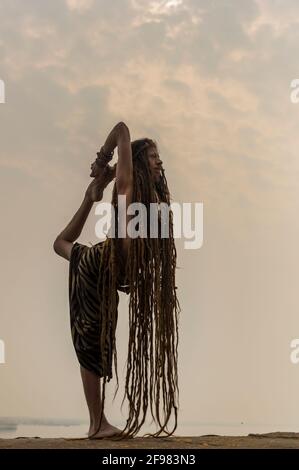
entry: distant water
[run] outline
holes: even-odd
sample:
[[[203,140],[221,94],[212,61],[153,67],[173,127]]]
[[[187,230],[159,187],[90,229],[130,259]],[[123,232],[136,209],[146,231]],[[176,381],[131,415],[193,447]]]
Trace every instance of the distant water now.
[[[247,435],[251,433],[260,434],[274,432],[299,432],[299,426],[279,425],[250,425],[238,423],[234,425],[206,424],[196,424],[182,425],[178,427],[174,435],[179,436],[190,436],[215,435],[238,436]],[[16,425],[13,428],[5,425],[0,425],[0,438],[32,437],[49,438],[87,438],[88,423],[83,424],[63,426],[65,425],[24,424]],[[153,429],[144,427],[138,437],[149,431],[153,431]],[[121,429],[122,425],[116,423],[112,423]]]

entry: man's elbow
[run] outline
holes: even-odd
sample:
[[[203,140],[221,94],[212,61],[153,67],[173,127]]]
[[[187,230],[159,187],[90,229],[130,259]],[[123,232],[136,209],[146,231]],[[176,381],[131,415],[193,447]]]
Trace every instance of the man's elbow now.
[[[124,121],[121,121],[117,123],[117,127],[119,127],[121,129],[128,129],[128,127],[125,123]]]
[[[130,141],[130,132],[128,126],[122,121],[120,121],[117,125],[118,132],[118,136],[121,137],[128,137]]]

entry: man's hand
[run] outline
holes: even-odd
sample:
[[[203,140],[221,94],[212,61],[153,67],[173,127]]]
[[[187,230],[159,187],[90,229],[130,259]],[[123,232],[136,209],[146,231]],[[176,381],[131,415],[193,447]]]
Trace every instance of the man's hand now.
[[[103,169],[99,175],[95,177],[88,187],[85,194],[88,199],[92,202],[97,202],[102,199],[104,190],[111,181],[115,178],[116,174],[116,163],[112,166],[108,165]]]

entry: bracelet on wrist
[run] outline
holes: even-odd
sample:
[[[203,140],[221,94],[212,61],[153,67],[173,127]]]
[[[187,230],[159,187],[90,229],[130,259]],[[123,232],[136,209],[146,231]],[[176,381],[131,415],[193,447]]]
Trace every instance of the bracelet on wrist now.
[[[104,146],[102,146],[99,153],[98,151],[96,161],[99,166],[105,167],[108,163],[110,160],[111,162],[114,152],[114,150],[112,150],[112,152],[107,154],[107,153],[104,152]]]

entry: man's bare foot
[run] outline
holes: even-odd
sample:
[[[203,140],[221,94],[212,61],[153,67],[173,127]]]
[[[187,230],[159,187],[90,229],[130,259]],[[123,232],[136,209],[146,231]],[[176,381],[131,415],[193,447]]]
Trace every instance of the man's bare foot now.
[[[116,427],[109,424],[110,423],[104,423],[106,424],[102,424],[100,429],[96,434],[92,435],[95,431],[97,429],[90,430],[88,433],[88,438],[91,439],[95,439],[108,438],[110,437],[119,435],[122,431]]]

